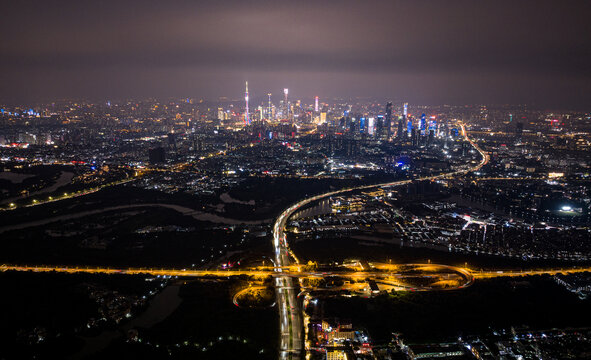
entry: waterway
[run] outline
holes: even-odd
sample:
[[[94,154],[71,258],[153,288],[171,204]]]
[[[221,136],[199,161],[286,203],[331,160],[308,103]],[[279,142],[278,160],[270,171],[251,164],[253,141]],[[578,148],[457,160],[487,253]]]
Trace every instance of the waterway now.
[[[231,225],[248,224],[248,225],[259,224],[272,221],[272,219],[268,219],[255,221],[248,221],[223,217],[209,213],[197,211],[193,209],[173,204],[138,204],[136,205],[124,205],[105,208],[52,217],[29,222],[0,227],[0,233],[13,230],[17,230],[35,226],[39,226],[60,221],[64,221],[102,213],[104,212],[120,210],[131,208],[154,207],[162,207],[174,210],[186,216],[191,216],[197,220]]]

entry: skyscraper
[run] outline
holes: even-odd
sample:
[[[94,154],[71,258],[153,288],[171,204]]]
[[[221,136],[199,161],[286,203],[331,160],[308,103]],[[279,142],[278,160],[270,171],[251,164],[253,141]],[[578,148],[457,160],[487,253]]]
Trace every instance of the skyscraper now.
[[[267,118],[268,120],[272,120],[273,114],[273,112],[271,98],[272,93],[268,93],[268,101]]]
[[[426,119],[426,115],[423,113],[421,116],[420,123],[420,127],[419,125],[421,135],[425,135],[426,134],[427,124]]]
[[[248,83],[246,80],[245,99],[245,112],[244,119],[245,125],[250,125],[249,110],[249,98],[248,87]]]
[[[404,135],[404,125],[402,117],[400,117],[398,121],[397,133],[397,137],[400,139],[402,139]]]
[[[289,119],[289,112],[288,93],[288,88],[284,88],[283,90],[284,94],[284,103],[283,116],[285,119]]]
[[[315,105],[314,110],[317,114],[319,111],[319,97],[317,96],[315,96]]]
[[[433,130],[435,132],[437,129],[437,125],[436,118],[435,116],[431,116],[429,123],[429,131]]]
[[[407,126],[407,136],[411,136],[412,126],[412,120],[411,122],[408,118],[408,103],[404,103],[403,108],[403,120],[406,122]]]
[[[374,117],[370,117],[368,118],[367,127],[367,133],[371,136],[373,136],[375,133],[375,119]]]
[[[375,136],[378,138],[382,138],[384,135],[384,116],[382,115],[378,115],[375,121],[375,126],[374,124],[375,130]]]

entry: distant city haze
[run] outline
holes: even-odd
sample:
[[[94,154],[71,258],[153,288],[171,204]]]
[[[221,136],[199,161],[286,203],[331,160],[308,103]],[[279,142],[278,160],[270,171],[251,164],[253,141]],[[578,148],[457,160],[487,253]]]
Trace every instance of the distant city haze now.
[[[591,1],[482,1],[462,0],[440,1],[182,1],[60,1],[14,1],[3,4],[0,26],[0,103],[48,101],[64,98],[110,99],[150,97],[189,97],[215,100],[219,97],[240,100],[244,95],[244,82],[248,81],[253,107],[263,101],[270,91],[278,100],[283,88],[288,88],[292,99],[368,98],[402,100],[420,104],[525,103],[546,107],[585,109],[591,102]]]

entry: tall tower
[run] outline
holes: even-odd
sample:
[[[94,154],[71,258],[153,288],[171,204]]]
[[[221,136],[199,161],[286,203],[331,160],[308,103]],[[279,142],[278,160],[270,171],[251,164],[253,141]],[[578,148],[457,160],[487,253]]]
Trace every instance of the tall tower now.
[[[272,93],[268,93],[268,109],[267,116],[268,120],[272,120],[273,113],[272,109],[272,105],[271,98]]]
[[[407,124],[407,130],[408,136],[411,136],[412,128],[413,130],[412,124],[412,120],[409,120],[408,117],[408,103],[404,103],[403,108],[403,118],[404,120]]]
[[[317,96],[315,96],[315,105],[314,110],[317,114],[319,111],[319,97]]]
[[[288,88],[284,88],[283,90],[284,94],[284,105],[283,116],[285,119],[289,119],[289,112],[288,93]]]
[[[245,99],[245,112],[244,119],[245,125],[250,125],[249,112],[249,96],[248,87],[248,83],[246,80]]]

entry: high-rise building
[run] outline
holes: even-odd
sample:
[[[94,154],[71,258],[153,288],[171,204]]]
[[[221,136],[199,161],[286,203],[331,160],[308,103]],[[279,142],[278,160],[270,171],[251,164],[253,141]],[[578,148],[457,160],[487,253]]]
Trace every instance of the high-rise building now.
[[[376,137],[381,138],[384,134],[384,116],[382,115],[378,115],[375,122],[375,133]]]
[[[412,121],[408,119],[408,103],[404,103],[403,106],[403,120],[406,122],[407,126],[407,136],[411,136],[412,128],[413,130]]]
[[[436,118],[435,116],[431,116],[429,123],[429,131],[433,130],[435,132],[437,129],[437,125]]]
[[[268,101],[267,118],[269,120],[273,120],[273,112],[271,98],[272,93],[268,93]]]
[[[425,135],[427,126],[426,117],[427,116],[423,113],[421,116],[419,128],[420,129],[420,133],[421,135]]]
[[[317,114],[319,111],[319,97],[317,96],[315,96],[315,105],[314,110]]]
[[[288,88],[284,88],[283,90],[284,94],[283,112],[283,116],[285,119],[289,119],[290,118],[289,113],[288,91]]]
[[[353,133],[357,130],[356,117],[352,117],[350,123],[350,132]]]
[[[245,99],[245,110],[244,119],[245,125],[250,125],[249,110],[249,96],[248,87],[248,83],[246,80]]]
[[[402,118],[399,118],[398,122],[397,133],[397,137],[401,139],[405,133],[404,130],[404,123]]]
[[[386,106],[384,126],[386,131],[387,138],[391,138],[392,115],[392,109],[393,105],[392,102],[387,102]]]
[[[373,117],[369,117],[368,120],[368,124],[367,133],[371,136],[373,136],[375,133],[375,120]]]

